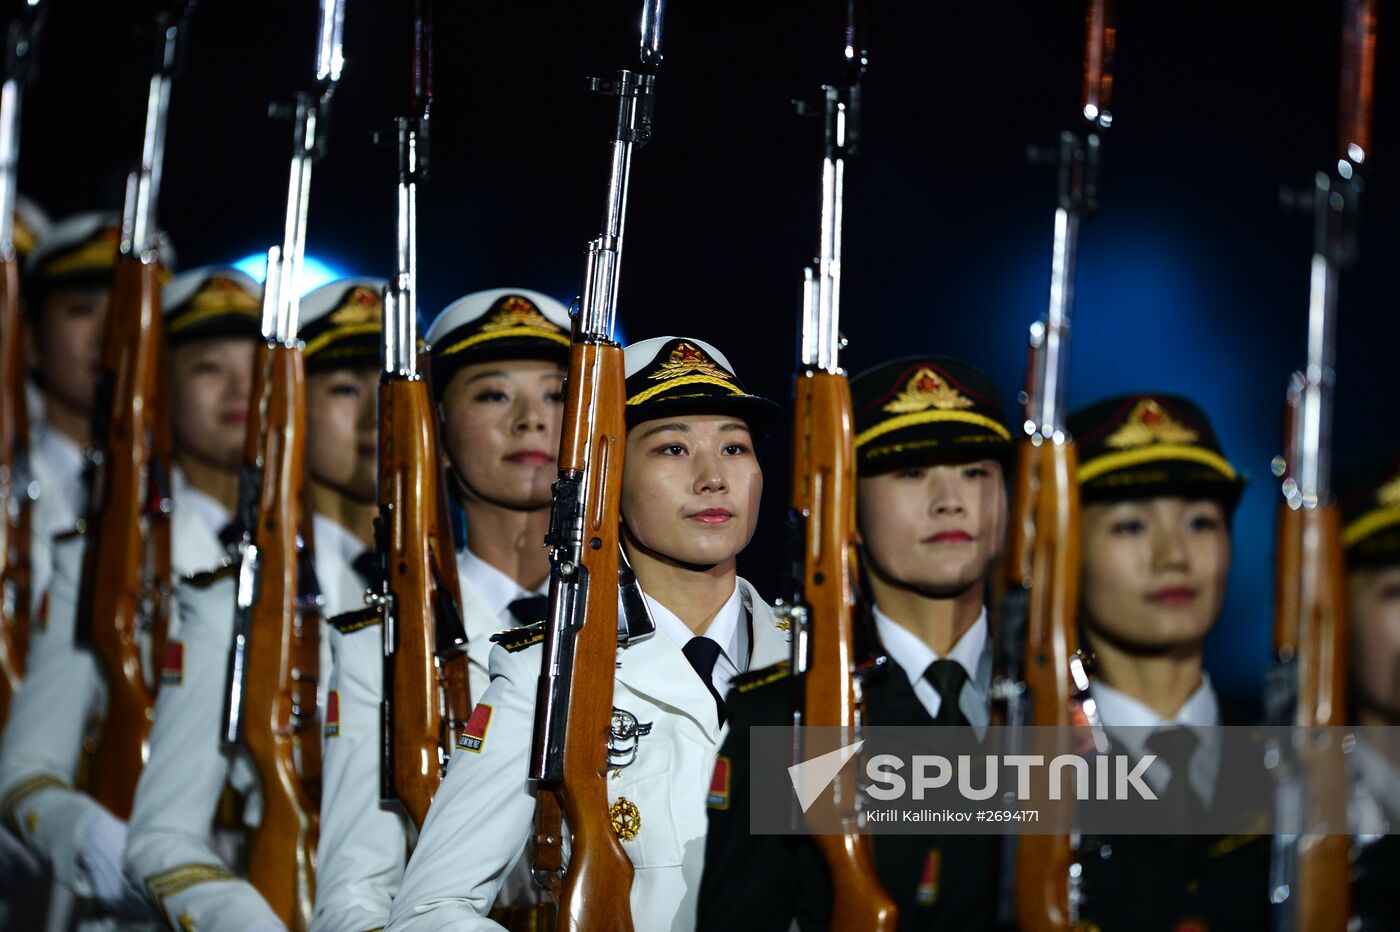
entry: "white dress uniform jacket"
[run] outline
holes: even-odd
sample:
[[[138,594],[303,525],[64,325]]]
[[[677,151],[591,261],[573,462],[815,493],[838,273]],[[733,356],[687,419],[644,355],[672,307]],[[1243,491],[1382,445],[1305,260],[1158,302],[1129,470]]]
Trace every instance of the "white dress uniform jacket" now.
[[[236,581],[232,573],[201,589],[185,581],[177,593],[181,622],[178,644],[168,655],[151,738],[150,758],[138,785],[123,866],[128,879],[146,892],[173,927],[192,932],[278,928],[282,925],[257,891],[220,858],[211,843],[217,809],[226,783],[245,799],[244,820],[249,828],[258,825],[262,807],[258,776],[245,752],[229,757],[221,749],[221,727],[229,651],[232,643]],[[366,585],[350,564],[365,547],[343,527],[317,514],[314,525],[316,579],[325,600],[324,617],[363,607]],[[321,625],[320,669],[329,669],[328,625]],[[325,716],[323,685],[319,705]]]
[[[73,533],[56,540],[44,622],[33,626],[26,662],[26,678],[15,700],[0,750],[0,815],[10,829],[51,865],[56,880],[84,898],[95,893],[85,862],[83,828],[90,818],[106,812],[89,796],[72,788],[89,722],[106,708],[106,683],[94,654],[75,645],[74,636],[84,548],[83,536]],[[223,522],[210,522],[210,514],[226,514],[216,502],[187,485],[178,471],[173,473],[172,560],[176,576],[210,566],[223,555],[217,534]],[[149,641],[142,631],[148,682],[154,682],[154,659],[149,657]],[[178,624],[172,615],[171,630]],[[107,853],[120,858],[120,851]]]
[[[473,715],[475,749],[460,745],[432,806],[390,915],[390,930],[499,929],[486,917],[510,868],[521,857],[532,829],[535,800],[525,779],[543,645],[539,642],[513,652],[496,645],[490,656],[491,682]],[[630,899],[634,928],[653,932],[693,930],[707,825],[706,798],[722,734],[714,699],[690,665],[668,626],[659,622],[657,633],[620,651],[613,705],[653,728],[639,740],[634,762],[609,774],[610,805],[624,798],[636,807],[640,820],[637,835],[622,844],[636,868]],[[758,669],[788,656],[787,635],[751,585],[740,579],[737,592],[751,619],[751,649],[742,669]]]
[[[337,696],[339,722],[328,723],[323,764],[323,781],[317,873],[317,900],[312,925],[313,932],[355,932],[382,927],[387,921],[390,903],[402,879],[409,850],[416,836],[411,820],[401,810],[381,807],[379,800],[380,726],[384,658],[381,626],[375,625],[351,632],[330,631],[333,662],[331,689]],[[488,660],[492,634],[517,625],[507,608],[516,598],[547,594],[547,581],[535,592],[523,590],[514,580],[467,550],[457,557],[464,626],[468,637],[468,665],[471,695],[479,698],[489,683]]]
[[[84,459],[79,445],[41,419],[30,424],[30,462],[34,481],[38,484],[39,497],[32,510],[31,527],[31,593],[37,610],[48,585],[52,570],[53,538],[74,528],[85,509]]]

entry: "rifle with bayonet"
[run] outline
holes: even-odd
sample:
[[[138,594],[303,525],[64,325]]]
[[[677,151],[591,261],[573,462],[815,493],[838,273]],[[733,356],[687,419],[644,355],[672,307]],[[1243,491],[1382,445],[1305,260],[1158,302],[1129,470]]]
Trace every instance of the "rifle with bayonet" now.
[[[629,898],[634,869],[613,828],[607,793],[608,755],[617,650],[630,635],[619,623],[620,485],[625,432],[625,382],[623,353],[614,336],[632,153],[651,137],[656,67],[660,65],[664,0],[644,0],[641,24],[640,71],[620,70],[613,79],[589,79],[589,89],[616,98],[616,115],[602,232],[588,245],[582,291],[573,326],[559,458],[547,542],[551,549],[550,595],[529,772],[541,799],[537,822],[535,865],[557,871],[561,810],[572,840],[567,877],[556,888],[559,928],[580,932],[629,932],[633,928]]]
[[[1080,112],[1075,128],[1062,132],[1055,146],[1031,150],[1032,160],[1056,166],[1058,183],[1049,302],[1045,316],[1031,326],[1023,435],[1017,447],[1008,550],[1004,560],[1004,592],[1000,609],[1002,668],[992,692],[1009,726],[1097,726],[1085,662],[1078,646],[1077,618],[1079,579],[1079,501],[1076,448],[1066,429],[1069,347],[1079,224],[1097,208],[1101,137],[1112,121],[1110,106],[1116,33],[1113,0],[1092,0],[1088,3]],[[1068,931],[1078,919],[1079,892],[1073,865],[1077,835],[1020,835],[1006,850],[1016,869],[1002,871],[1007,883],[1000,901],[1001,918],[1028,932]]]
[[[123,212],[120,252],[115,266],[89,458],[89,501],[76,635],[80,644],[93,650],[106,679],[106,713],[93,761],[90,789],[93,798],[121,819],[129,816],[153,720],[155,691],[143,672],[141,635],[148,634],[150,656],[161,658],[173,596],[170,557],[170,468],[173,453],[168,414],[169,401],[160,300],[161,242],[157,218],[170,96],[193,3],[157,15],[157,60],[149,83],[140,169],[128,175]]]
[[[429,112],[431,100],[431,0],[416,0],[410,114],[397,120],[398,176],[397,267],[384,293],[383,367],[378,396],[380,466],[378,480],[379,514],[375,526],[382,585],[371,597],[372,609],[381,617],[384,655],[381,713],[381,799],[401,806],[420,829],[470,709],[460,591],[440,459],[435,408],[427,380],[418,368],[417,301],[417,192],[427,173]]]
[[[262,341],[258,344],[239,492],[236,605],[222,732],[225,750],[246,749],[260,780],[263,804],[261,820],[248,841],[248,879],[290,930],[307,929],[313,908],[322,737],[317,707],[321,600],[312,563],[312,514],[304,465],[306,442],[304,361],[297,337],[309,191],[313,164],[324,153],[330,102],[341,71],[343,0],[321,0],[314,87],[298,93],[292,108],[293,148],[282,245],[269,250],[263,297]]]
[[[31,520],[36,490],[30,465],[23,342],[20,333],[20,264],[14,240],[14,216],[17,194],[17,175],[22,94],[31,80],[44,8],[40,2],[30,2],[10,25],[6,37],[6,73],[0,89],[0,728],[7,720],[10,703],[22,680],[33,596],[31,585]]]
[[[859,143],[860,81],[867,63],[854,0],[846,0],[840,79],[823,87],[820,103],[811,109],[822,117],[824,131],[819,240],[815,263],[804,270],[800,355],[794,381],[790,594],[780,608],[792,633],[792,667],[801,685],[794,706],[794,726],[825,726],[833,736],[818,749],[805,742],[794,743],[794,763],[857,742],[862,702],[856,675],[855,626],[857,571],[855,506],[856,488],[852,401],[848,380],[839,363],[842,219],[845,170]],[[832,781],[832,792],[807,811],[808,820],[823,827],[812,837],[827,866],[833,893],[831,926],[843,929],[894,930],[898,910],[877,877],[869,839],[859,831],[859,786],[845,770]],[[810,109],[799,101],[799,113]]]
[[[1268,714],[1273,723],[1306,726],[1346,725],[1347,673],[1346,587],[1338,509],[1330,484],[1337,295],[1340,273],[1355,262],[1364,169],[1371,154],[1371,119],[1375,58],[1376,14],[1374,0],[1347,0],[1344,6],[1338,157],[1328,170],[1318,172],[1309,191],[1284,193],[1286,204],[1311,210],[1314,226],[1309,302],[1306,368],[1292,376],[1286,393],[1285,451],[1275,464],[1284,497],[1278,511],[1274,642],[1277,660],[1269,676]],[[1350,840],[1346,824],[1331,823],[1331,832],[1276,834],[1270,889],[1277,930],[1343,930],[1349,926]],[[1309,822],[1326,807],[1294,778],[1285,780],[1279,798]],[[1313,786],[1344,787],[1335,749],[1322,765],[1332,772],[1314,774]]]

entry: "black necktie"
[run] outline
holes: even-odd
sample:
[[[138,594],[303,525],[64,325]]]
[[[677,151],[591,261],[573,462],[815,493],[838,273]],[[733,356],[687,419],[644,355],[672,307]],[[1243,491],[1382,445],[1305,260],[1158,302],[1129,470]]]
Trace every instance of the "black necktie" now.
[[[1146,749],[1171,767],[1171,774],[1159,797],[1172,811],[1177,818],[1200,812],[1203,807],[1189,780],[1189,763],[1199,744],[1199,738],[1192,729],[1182,726],[1172,726],[1158,730],[1150,735],[1145,743]]]
[[[960,708],[959,699],[964,686],[969,680],[968,674],[959,662],[951,660],[941,659],[933,662],[924,673],[924,677],[935,689],[941,699],[938,713],[934,720],[935,725],[963,725],[970,724]]]
[[[719,724],[723,725],[725,721],[725,711],[723,698],[713,684],[713,671],[721,651],[720,645],[712,639],[700,635],[692,638],[683,646],[683,653],[714,699],[716,706]]]
[[[541,594],[517,598],[506,607],[519,626],[525,626],[542,621],[547,617],[549,604],[549,597]]]
[[[352,568],[371,589],[379,589],[382,581],[382,565],[378,553],[374,550],[367,550],[362,552],[351,561]]]
[[[219,531],[217,536],[221,544],[226,548],[230,548],[237,544],[241,540],[243,533],[242,523],[235,519],[226,523]]]

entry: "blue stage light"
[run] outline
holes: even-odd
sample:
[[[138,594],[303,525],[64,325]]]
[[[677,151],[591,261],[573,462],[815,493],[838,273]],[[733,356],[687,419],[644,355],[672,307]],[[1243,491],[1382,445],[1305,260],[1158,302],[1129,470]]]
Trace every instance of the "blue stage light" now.
[[[326,261],[308,255],[304,257],[302,271],[302,295],[328,282],[348,276],[347,272]],[[265,275],[266,263],[266,253],[256,253],[236,261],[233,266],[251,276],[261,283]]]

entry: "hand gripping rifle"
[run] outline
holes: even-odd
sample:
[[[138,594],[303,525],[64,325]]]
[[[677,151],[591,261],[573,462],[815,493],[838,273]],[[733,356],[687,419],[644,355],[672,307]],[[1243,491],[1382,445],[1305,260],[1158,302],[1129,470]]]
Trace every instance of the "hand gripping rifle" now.
[[[550,599],[529,772],[540,797],[535,862],[543,868],[558,867],[558,809],[562,809],[572,840],[569,866],[558,899],[559,928],[573,932],[629,932],[633,928],[629,898],[634,869],[615,832],[607,794],[608,748],[617,650],[631,635],[619,618],[619,501],[625,431],[625,380],[622,348],[613,340],[632,154],[651,137],[655,69],[660,63],[664,0],[644,0],[640,57],[644,73],[622,70],[612,79],[589,79],[590,90],[616,97],[617,108],[602,233],[588,244],[581,300],[574,319],[559,460],[547,541],[551,549]]]
[[[258,345],[240,484],[237,594],[222,736],[226,751],[245,747],[259,776],[263,800],[263,816],[249,838],[249,880],[283,922],[293,931],[306,929],[312,915],[321,751],[317,699],[320,598],[312,564],[312,518],[304,467],[306,437],[304,363],[297,335],[309,189],[313,164],[324,152],[329,105],[340,74],[343,0],[321,0],[314,90],[298,92],[293,110],[294,140],[282,246],[270,248],[263,297],[262,341]]]
[[[93,764],[90,788],[93,797],[116,816],[128,818],[143,763],[154,710],[154,689],[145,679],[139,635],[142,627],[149,631],[151,657],[162,657],[171,601],[169,469],[172,457],[160,295],[160,238],[156,213],[161,182],[169,100],[193,4],[157,15],[157,60],[149,85],[140,169],[128,175],[123,213],[120,253],[115,266],[89,458],[89,502],[76,634],[79,644],[93,649],[106,678],[107,708]]]
[[[1306,369],[1293,375],[1286,397],[1285,453],[1274,462],[1284,491],[1277,524],[1275,644],[1276,663],[1269,676],[1268,711],[1273,723],[1306,726],[1346,725],[1347,660],[1346,591],[1339,514],[1330,485],[1337,290],[1340,272],[1355,262],[1363,169],[1371,152],[1370,129],[1375,58],[1375,0],[1346,0],[1344,11],[1338,160],[1327,171],[1317,172],[1311,189],[1300,195],[1285,191],[1285,204],[1311,209],[1314,222]],[[1345,824],[1332,823],[1332,834],[1276,834],[1271,882],[1277,930],[1344,930],[1349,919],[1350,843]],[[1295,777],[1286,777],[1280,797],[1318,811],[1323,800],[1308,798]],[[1314,782],[1335,791],[1345,785],[1344,776],[1335,771]]]
[[[840,81],[824,86],[820,112],[824,126],[819,243],[815,263],[804,270],[800,357],[794,381],[792,488],[790,520],[791,595],[781,609],[792,631],[792,665],[802,684],[794,712],[794,725],[835,727],[837,736],[816,749],[795,741],[794,763],[857,741],[863,715],[854,648],[857,572],[855,506],[856,485],[852,403],[849,384],[838,358],[842,343],[839,328],[843,204],[846,162],[856,151],[859,139],[860,83],[867,61],[857,28],[855,0],[847,0]],[[832,927],[841,929],[894,930],[898,911],[875,872],[870,842],[859,830],[859,787],[845,770],[833,782],[831,799],[822,798],[807,814],[813,825],[839,826],[839,831],[812,836],[827,866],[833,888]],[[809,109],[799,101],[800,114]]]
[[[30,551],[31,511],[37,490],[30,467],[23,342],[20,332],[20,265],[14,241],[14,214],[16,198],[22,91],[32,79],[44,7],[38,0],[29,0],[20,16],[11,23],[6,37],[6,73],[0,89],[0,728],[7,719],[10,703],[21,682],[27,645],[32,597]]]
[[[1098,725],[1076,627],[1079,581],[1079,498],[1076,450],[1065,426],[1069,344],[1079,223],[1097,207],[1100,136],[1111,124],[1112,65],[1116,38],[1113,0],[1089,0],[1080,117],[1077,128],[1062,132],[1057,144],[1046,151],[1031,149],[1032,160],[1054,164],[1059,173],[1049,303],[1045,316],[1031,326],[1023,437],[1018,448],[1001,616],[1002,670],[992,690],[1009,726]],[[1073,854],[1078,838],[1066,835],[1026,835],[1015,839],[1014,872],[1002,872],[1015,886],[1001,897],[1003,919],[1012,919],[1026,932],[1068,930],[1077,919],[1079,894]]]
[[[411,114],[397,119],[398,180],[397,271],[385,290],[384,354],[378,406],[380,463],[376,533],[383,583],[369,601],[382,620],[384,658],[381,715],[381,798],[401,805],[420,828],[456,739],[470,711],[460,594],[441,466],[435,409],[428,383],[418,370],[416,246],[417,184],[426,178],[429,109],[431,98],[431,0],[416,0]]]

